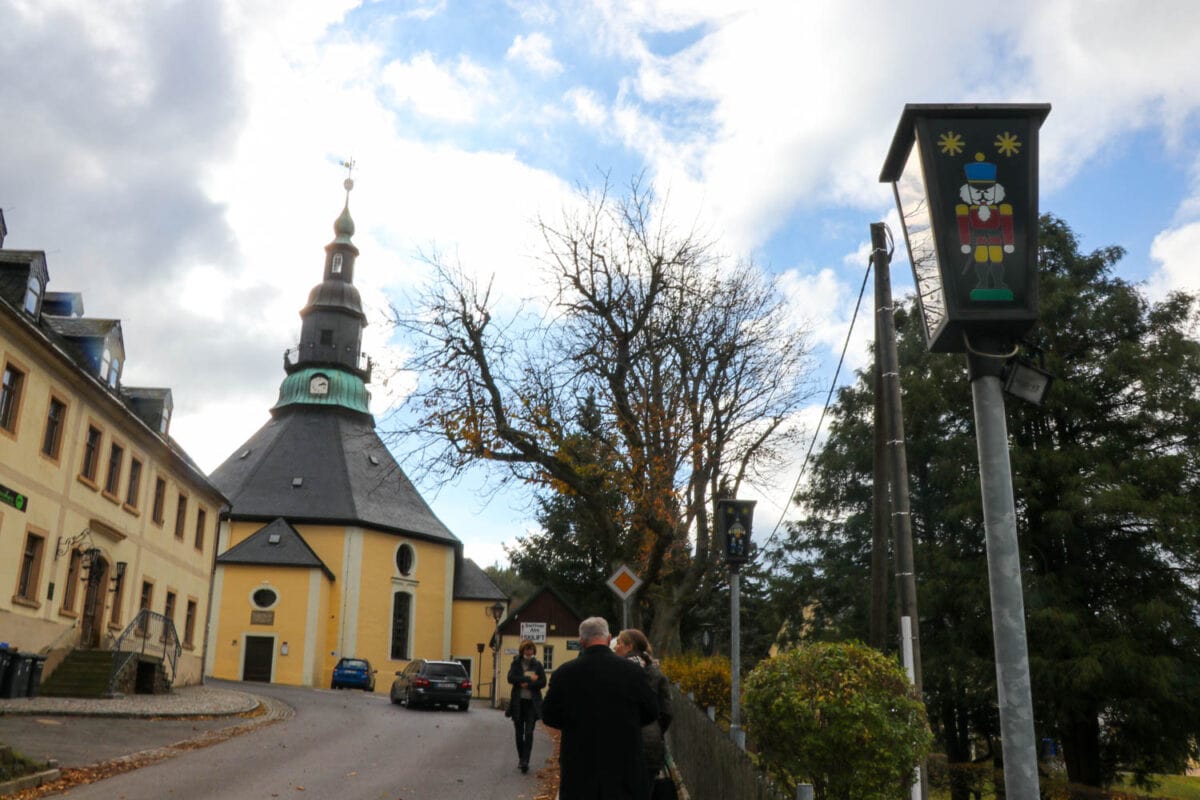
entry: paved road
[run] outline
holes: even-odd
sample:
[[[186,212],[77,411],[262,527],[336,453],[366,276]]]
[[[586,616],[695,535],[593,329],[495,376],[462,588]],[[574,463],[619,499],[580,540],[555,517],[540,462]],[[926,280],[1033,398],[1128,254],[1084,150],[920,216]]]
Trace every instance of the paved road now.
[[[259,684],[223,684],[280,700],[295,709],[294,717],[208,747],[192,751],[97,783],[70,789],[65,796],[81,800],[121,798],[127,800],[185,799],[258,800],[273,798],[343,798],[350,800],[512,800],[533,797],[537,785],[533,770],[525,776],[517,770],[511,723],[500,712],[476,705],[469,711],[413,710],[390,704],[386,694],[306,689]],[[539,727],[531,762],[535,771],[551,756],[551,741]],[[93,720],[116,731],[139,721]],[[62,720],[70,726],[83,720]]]

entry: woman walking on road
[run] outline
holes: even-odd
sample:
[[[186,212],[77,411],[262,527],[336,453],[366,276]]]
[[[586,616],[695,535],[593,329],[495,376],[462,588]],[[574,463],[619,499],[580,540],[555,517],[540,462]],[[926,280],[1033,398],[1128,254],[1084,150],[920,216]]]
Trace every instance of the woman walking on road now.
[[[535,658],[536,646],[531,640],[521,640],[518,652],[509,668],[507,679],[512,689],[507,715],[511,717],[514,723],[516,744],[520,770],[524,773],[528,771],[529,761],[536,721],[541,718],[542,690],[546,685],[545,667]]]
[[[651,646],[644,633],[636,629],[627,629],[620,632],[613,643],[613,649],[616,654],[637,664],[643,668],[658,702],[659,713],[657,720],[642,727],[642,747],[647,783],[652,788],[657,776],[665,765],[666,748],[664,736],[672,720],[669,680],[662,673],[657,661],[653,658]]]

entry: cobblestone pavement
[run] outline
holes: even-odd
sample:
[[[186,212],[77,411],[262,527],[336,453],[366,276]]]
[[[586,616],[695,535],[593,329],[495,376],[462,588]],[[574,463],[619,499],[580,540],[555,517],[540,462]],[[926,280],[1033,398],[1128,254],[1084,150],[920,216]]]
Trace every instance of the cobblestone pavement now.
[[[47,697],[0,699],[0,715],[43,715],[130,717],[172,717],[236,715],[252,711],[260,705],[260,698],[246,692],[210,685],[179,687],[168,694],[154,695],[131,695],[112,698],[67,698]]]

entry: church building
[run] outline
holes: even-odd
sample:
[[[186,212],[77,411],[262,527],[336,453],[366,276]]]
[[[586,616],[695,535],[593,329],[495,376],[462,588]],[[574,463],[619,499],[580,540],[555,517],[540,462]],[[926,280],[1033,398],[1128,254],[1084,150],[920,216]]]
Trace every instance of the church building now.
[[[335,238],[326,247],[322,277],[301,311],[300,345],[284,354],[284,376],[270,420],[211,474],[210,479],[230,501],[220,525],[206,673],[218,678],[328,687],[339,657],[366,658],[378,673],[376,691],[387,692],[393,675],[415,658],[461,660],[473,676],[509,599],[476,564],[464,557],[462,542],[440,521],[393,458],[376,431],[367,389],[373,367],[360,346],[366,319],[353,279],[359,250],[352,242],[355,227],[347,205],[353,181],[346,180],[346,205],[334,225]]]

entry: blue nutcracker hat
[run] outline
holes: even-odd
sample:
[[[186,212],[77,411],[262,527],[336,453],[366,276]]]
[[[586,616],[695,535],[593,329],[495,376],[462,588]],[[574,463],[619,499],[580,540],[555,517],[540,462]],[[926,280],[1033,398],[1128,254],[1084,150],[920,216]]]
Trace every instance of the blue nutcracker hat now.
[[[976,153],[974,163],[969,163],[964,166],[964,170],[968,183],[995,183],[997,174],[997,169],[996,164],[984,161],[985,157],[983,153]]]

